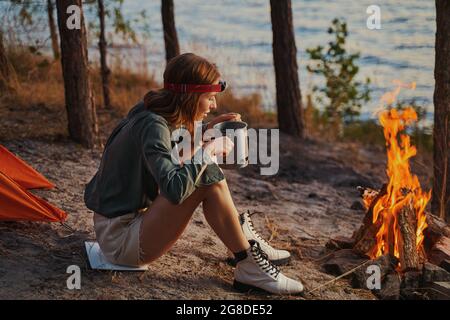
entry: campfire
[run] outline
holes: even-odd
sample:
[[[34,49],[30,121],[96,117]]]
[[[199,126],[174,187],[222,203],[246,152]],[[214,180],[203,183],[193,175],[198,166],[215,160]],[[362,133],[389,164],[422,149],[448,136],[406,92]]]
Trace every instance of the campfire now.
[[[421,188],[418,177],[410,172],[409,159],[417,154],[416,148],[412,146],[408,135],[401,133],[408,125],[417,120],[417,114],[411,107],[402,111],[392,110],[383,111],[379,116],[380,122],[384,129],[384,134],[387,145],[387,168],[386,172],[389,179],[388,183],[379,191],[361,189],[364,203],[368,210],[367,223],[360,231],[357,237],[356,250],[366,253],[370,258],[374,259],[387,254],[399,260],[397,269],[402,271],[419,268],[420,263],[426,259],[423,247],[424,231],[427,226],[425,208],[431,197],[431,192],[424,192]]]
[[[413,107],[402,110],[390,109],[379,112],[379,120],[383,128],[387,152],[387,182],[378,190],[365,187],[358,187],[366,212],[362,225],[350,238],[339,237],[328,241],[327,247],[336,251],[327,258],[323,265],[324,269],[333,274],[351,277],[353,286],[359,288],[367,288],[367,274],[364,265],[375,264],[381,268],[382,286],[373,292],[383,299],[414,298],[427,298],[427,294],[440,292],[441,296],[450,299],[450,289],[448,285],[450,278],[449,268],[450,250],[450,229],[445,222],[425,211],[431,197],[431,191],[422,190],[418,177],[411,172],[409,161],[418,151],[412,144],[407,132],[408,126],[417,121],[417,115]],[[397,89],[384,95],[381,100],[390,105],[395,101],[401,87],[415,88],[415,84],[407,85],[397,82]],[[447,281],[447,285],[443,287],[440,281]]]

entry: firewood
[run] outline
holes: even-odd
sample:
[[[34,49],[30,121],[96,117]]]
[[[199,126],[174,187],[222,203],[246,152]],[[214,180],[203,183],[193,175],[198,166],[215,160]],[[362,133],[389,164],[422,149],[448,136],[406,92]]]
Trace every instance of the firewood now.
[[[365,192],[362,194],[363,198],[365,193],[366,194],[366,198],[364,199],[371,199],[370,205],[365,216],[363,220],[363,224],[362,229],[359,230],[355,239],[357,243],[363,235],[359,233],[365,230],[363,229],[367,229],[373,222],[373,209],[378,200],[387,193],[387,186],[388,185],[384,184],[381,189],[377,192],[375,196],[371,193],[371,196],[367,195],[367,192],[372,192],[373,191],[366,191],[368,190],[372,190],[374,189],[364,188]]]
[[[353,249],[358,253],[362,254],[366,254],[370,250],[376,245],[376,235],[381,225],[380,220],[373,224],[373,209],[378,200],[387,193],[387,186],[385,183],[380,190],[373,199],[370,204],[370,206],[363,220],[363,224],[359,229],[353,236],[355,240],[355,245]],[[367,187],[365,190],[369,190]],[[362,188],[360,186],[359,190]]]
[[[373,290],[374,293],[379,299],[384,300],[400,300],[401,280],[400,275],[395,273],[391,273],[393,274],[388,274],[383,280],[383,281],[381,285],[381,290]]]
[[[360,201],[353,201],[353,202],[350,207],[350,209],[357,211],[366,211],[366,208],[364,204]]]
[[[421,288],[422,284],[422,271],[413,270],[411,271],[407,271],[402,274],[402,278],[401,289],[400,293],[402,298],[405,299],[417,299],[417,290]]]
[[[429,261],[437,265],[441,265],[441,263],[445,260],[450,260],[450,238],[445,237],[441,237],[434,245],[431,249],[429,255]]]
[[[450,273],[444,269],[431,263],[427,262],[426,262],[423,267],[423,274],[422,283],[427,284],[438,281],[450,281]]]
[[[442,268],[449,272],[450,272],[450,259],[444,259],[446,260],[442,260],[442,262],[438,265]]]
[[[395,268],[398,263],[398,259],[393,256],[387,255],[383,255],[371,261],[371,265],[377,265],[380,269],[380,278],[383,279],[388,275],[395,272]],[[351,282],[353,288],[367,288],[367,280],[370,274],[366,273],[367,269],[359,269],[353,273],[352,277]]]
[[[426,215],[426,221],[428,225],[424,232],[425,239],[424,240],[424,245],[427,252],[429,252],[434,245],[443,237],[450,238],[450,228],[446,222],[438,217],[427,212]]]
[[[429,290],[430,297],[435,300],[449,300],[450,298],[450,282],[434,282]]]
[[[399,247],[400,255],[400,264],[402,271],[413,270],[419,269],[420,262],[418,253],[416,247],[416,213],[412,201],[410,201],[401,208],[398,214],[398,223],[400,234],[400,249]]]
[[[368,260],[366,257],[356,254],[353,250],[349,249],[343,249],[335,252],[326,259],[322,266],[326,272],[332,274],[337,275],[341,275],[347,272],[352,269],[356,266]]]
[[[361,198],[363,199],[365,203],[372,203],[373,199],[379,194],[379,190],[372,189],[367,187],[358,186],[357,189],[360,193]]]
[[[376,236],[380,227],[382,222],[378,221],[374,224],[372,223],[365,226],[363,225],[358,232],[361,235],[357,235],[357,240],[359,237],[359,240],[355,242],[353,249],[356,252],[360,254],[366,254],[372,249],[373,249],[377,242],[376,240]]]

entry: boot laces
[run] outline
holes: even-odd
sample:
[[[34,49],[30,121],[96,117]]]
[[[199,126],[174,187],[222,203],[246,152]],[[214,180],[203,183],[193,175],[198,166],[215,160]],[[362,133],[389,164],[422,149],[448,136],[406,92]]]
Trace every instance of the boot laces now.
[[[267,273],[272,276],[277,277],[280,272],[280,268],[272,263],[270,261],[267,254],[261,249],[260,245],[257,241],[253,241],[252,248],[252,254],[255,260],[263,271]]]
[[[270,244],[265,240],[261,237],[255,229],[252,220],[250,218],[251,215],[249,211],[247,211],[247,221],[249,225],[250,229],[254,234],[255,236],[258,240],[258,242],[262,242],[264,244],[268,246],[270,246]]]

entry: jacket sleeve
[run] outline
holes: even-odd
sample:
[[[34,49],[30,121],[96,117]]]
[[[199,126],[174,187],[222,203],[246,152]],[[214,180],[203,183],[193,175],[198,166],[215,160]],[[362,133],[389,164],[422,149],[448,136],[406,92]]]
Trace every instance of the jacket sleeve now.
[[[181,165],[174,162],[171,155],[172,150],[171,143],[171,136],[170,131],[166,124],[159,120],[155,120],[150,124],[145,125],[139,138],[142,148],[142,152],[144,164],[155,179],[160,189],[160,193],[172,203],[179,204],[192,194],[203,172],[207,168],[207,163],[200,154],[201,163],[193,160],[189,163]],[[202,152],[201,147],[197,152]]]

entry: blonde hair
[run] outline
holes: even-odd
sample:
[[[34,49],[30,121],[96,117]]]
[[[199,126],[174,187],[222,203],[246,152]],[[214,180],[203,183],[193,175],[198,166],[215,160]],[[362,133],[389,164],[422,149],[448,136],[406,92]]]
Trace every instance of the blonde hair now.
[[[144,100],[145,107],[163,117],[174,127],[178,127],[182,125],[192,134],[194,130],[194,122],[198,115],[199,99],[202,93],[178,93],[162,88],[150,91],[145,95]],[[168,63],[163,74],[164,82],[180,84],[212,84],[219,79],[221,75],[216,65],[204,58],[191,53],[185,53],[172,58]]]

